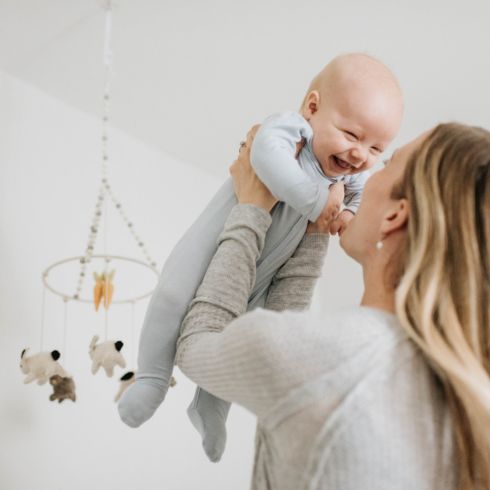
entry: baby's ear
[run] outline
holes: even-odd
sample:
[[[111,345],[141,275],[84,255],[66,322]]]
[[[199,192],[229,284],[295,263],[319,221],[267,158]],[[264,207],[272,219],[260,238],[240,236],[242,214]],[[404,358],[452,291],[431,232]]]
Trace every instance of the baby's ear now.
[[[302,109],[302,114],[305,119],[309,120],[313,114],[314,114],[318,111],[320,103],[320,95],[317,89],[309,92],[305,98],[304,103]]]

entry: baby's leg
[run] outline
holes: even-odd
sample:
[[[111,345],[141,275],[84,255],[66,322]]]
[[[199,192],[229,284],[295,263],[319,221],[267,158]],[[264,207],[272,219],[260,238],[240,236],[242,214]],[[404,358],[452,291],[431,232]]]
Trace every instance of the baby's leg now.
[[[284,224],[291,222],[291,217],[288,217],[290,212],[296,213],[289,208],[289,212],[285,207],[280,207],[280,213],[273,219],[273,223],[266,236],[266,243],[261,261],[257,268],[256,280],[248,306],[248,310],[264,305],[269,285],[277,269],[291,256],[304,235],[307,223],[306,218],[296,223],[286,235]],[[193,400],[187,411],[192,423],[201,434],[203,447],[210,460],[214,462],[219,461],[224,451],[226,440],[226,421],[230,406],[228,402],[220,399],[198,387]],[[271,249],[271,245],[279,243]]]
[[[194,398],[187,410],[187,413],[192,423],[201,435],[203,448],[209,459],[213,462],[217,462],[220,460],[225,448],[226,440],[226,421],[230,407],[230,403],[211,394],[197,386]]]
[[[236,200],[231,179],[228,179],[196,221],[181,239],[170,255],[162,271],[158,285],[152,296],[146,315],[140,339],[136,380],[124,393],[119,403],[118,408],[121,419],[130,427],[137,427],[150,418],[165,398],[173,369],[177,340],[181,323],[189,304],[193,297],[216,250],[217,238],[232,207],[236,204]]]
[[[307,222],[306,218],[300,220],[288,230],[288,224],[298,219],[297,213],[290,208],[282,206],[276,209],[277,214],[273,216],[273,223],[266,236],[263,255],[260,262],[257,266],[257,274],[254,288],[247,309],[253,309],[264,305],[270,283],[276,271],[295,251],[304,234]],[[230,407],[229,403],[220,399],[198,387],[193,400],[187,411],[192,423],[201,434],[204,450],[211,461],[215,462],[220,460],[224,450],[226,441],[226,420]]]

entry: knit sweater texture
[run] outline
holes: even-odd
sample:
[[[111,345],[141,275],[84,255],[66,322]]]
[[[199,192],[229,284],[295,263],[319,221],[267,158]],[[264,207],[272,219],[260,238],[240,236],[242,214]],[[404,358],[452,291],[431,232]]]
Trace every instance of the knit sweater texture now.
[[[219,239],[219,246],[183,322],[177,350],[177,363],[188,377],[214,395],[243,406],[257,416],[255,457],[251,488],[257,490],[451,490],[456,488],[457,475],[451,421],[443,389],[421,352],[404,332],[395,315],[375,308],[358,307],[329,316],[319,316],[303,311],[309,306],[316,281],[320,274],[327,241],[326,235],[306,234],[295,253],[281,268],[270,287],[264,309],[246,313],[248,299],[255,280],[256,261],[260,255],[271,219],[269,213],[252,205],[237,205],[232,210]]]

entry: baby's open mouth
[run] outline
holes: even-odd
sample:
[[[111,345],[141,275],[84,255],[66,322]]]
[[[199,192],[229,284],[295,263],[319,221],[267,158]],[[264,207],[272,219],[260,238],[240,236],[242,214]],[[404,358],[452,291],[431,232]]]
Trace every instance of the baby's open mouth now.
[[[336,164],[337,165],[343,169],[346,170],[351,170],[352,166],[351,164],[333,155],[333,158]]]

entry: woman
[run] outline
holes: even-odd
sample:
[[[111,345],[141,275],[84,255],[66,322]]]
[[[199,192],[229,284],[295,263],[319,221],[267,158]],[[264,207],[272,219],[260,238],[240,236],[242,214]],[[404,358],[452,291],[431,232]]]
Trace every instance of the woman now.
[[[219,247],[184,321],[176,359],[180,367],[196,383],[217,396],[238,403],[252,411],[258,419],[253,488],[262,489],[477,489],[490,488],[490,242],[490,132],[453,123],[439,126],[396,151],[387,166],[369,178],[358,213],[340,238],[343,249],[363,267],[365,290],[360,307],[325,319],[305,313],[258,310],[244,315],[246,304],[275,200],[252,172],[248,156],[251,138],[231,169],[239,204],[232,211],[221,236]],[[307,308],[326,246],[327,223],[312,223],[294,256],[283,266],[271,287],[266,307],[272,309]]]

